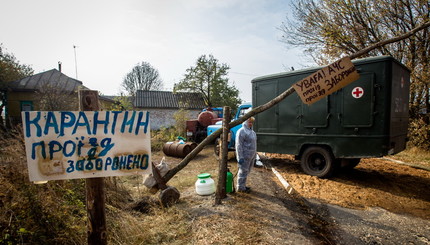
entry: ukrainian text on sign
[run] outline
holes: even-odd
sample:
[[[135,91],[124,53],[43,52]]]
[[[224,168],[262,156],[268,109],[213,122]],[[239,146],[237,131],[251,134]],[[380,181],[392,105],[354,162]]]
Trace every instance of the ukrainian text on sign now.
[[[311,104],[346,86],[350,83],[358,79],[359,75],[351,61],[347,56],[321,69],[302,80],[293,85],[295,90],[305,104]]]
[[[150,136],[149,113],[144,111],[66,111],[62,112],[42,111],[22,112],[24,134],[30,180],[35,181],[84,178],[128,175],[133,174],[150,174]]]

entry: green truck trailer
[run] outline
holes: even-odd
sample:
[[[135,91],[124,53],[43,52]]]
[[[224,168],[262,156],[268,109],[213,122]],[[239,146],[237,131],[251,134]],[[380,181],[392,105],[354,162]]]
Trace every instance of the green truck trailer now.
[[[360,76],[358,80],[311,105],[303,104],[296,92],[275,106],[257,115],[254,125],[254,129],[257,134],[257,148],[259,152],[291,154],[301,161],[301,167],[305,173],[320,177],[329,177],[338,167],[353,168],[358,164],[361,158],[379,157],[398,153],[406,148],[409,114],[409,99],[410,71],[402,64],[390,56],[382,56],[356,60],[352,61]],[[253,96],[253,106],[257,107],[271,100],[300,80],[321,69],[321,67],[259,77],[252,80]]]

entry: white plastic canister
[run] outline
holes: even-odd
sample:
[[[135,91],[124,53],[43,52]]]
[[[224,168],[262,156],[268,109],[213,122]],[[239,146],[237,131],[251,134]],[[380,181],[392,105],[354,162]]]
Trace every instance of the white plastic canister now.
[[[210,174],[208,173],[203,173],[198,175],[197,174],[198,179],[195,184],[196,192],[197,194],[202,195],[210,195],[214,193],[215,193],[215,183]]]

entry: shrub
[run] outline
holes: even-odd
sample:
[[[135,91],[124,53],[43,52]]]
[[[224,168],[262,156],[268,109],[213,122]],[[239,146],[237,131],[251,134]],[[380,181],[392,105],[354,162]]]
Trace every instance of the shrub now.
[[[189,111],[183,109],[179,109],[174,115],[174,118],[176,122],[175,126],[176,132],[178,135],[179,136],[185,137],[186,129],[186,121],[190,119],[190,116]]]
[[[176,140],[178,135],[177,134],[175,128],[171,127],[169,128],[160,128],[159,130],[155,130],[151,131],[151,151],[161,151],[165,143],[170,141],[174,141]]]
[[[424,150],[430,150],[430,126],[426,121],[424,117],[422,117],[415,119],[411,119],[409,127],[409,138],[408,147],[417,147]]]
[[[0,201],[0,223],[1,231],[0,244],[81,244],[85,243],[86,226],[85,195],[84,183],[82,180],[54,181],[49,182],[43,185],[37,185],[29,181],[23,139],[20,129],[13,132],[11,136],[3,136],[0,140],[2,147],[0,150],[0,174],[1,178]]]

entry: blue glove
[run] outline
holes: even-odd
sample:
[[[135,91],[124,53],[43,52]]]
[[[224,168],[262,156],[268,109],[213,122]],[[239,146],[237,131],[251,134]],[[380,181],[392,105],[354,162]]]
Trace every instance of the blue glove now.
[[[239,164],[240,165],[244,163],[244,159],[242,158],[240,158],[238,162]]]

